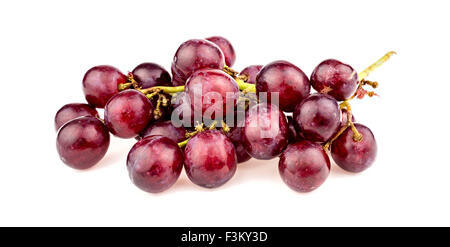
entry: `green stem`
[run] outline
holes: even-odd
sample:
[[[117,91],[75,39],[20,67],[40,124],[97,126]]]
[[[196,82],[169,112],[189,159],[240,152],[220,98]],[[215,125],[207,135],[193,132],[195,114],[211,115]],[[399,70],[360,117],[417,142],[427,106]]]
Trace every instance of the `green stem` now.
[[[183,141],[178,143],[178,145],[180,148],[185,147],[190,139],[189,137],[188,139],[187,139]]]
[[[139,90],[143,93],[146,94],[156,91],[160,91],[159,90],[165,93],[170,94],[181,92],[183,92],[185,87],[183,86],[169,87],[171,86],[155,86],[157,87],[153,87]]]
[[[255,84],[247,83],[242,80],[243,79],[237,78],[236,77],[236,81],[239,88],[239,90],[243,91],[244,93],[253,92],[251,93],[256,93],[256,88]]]

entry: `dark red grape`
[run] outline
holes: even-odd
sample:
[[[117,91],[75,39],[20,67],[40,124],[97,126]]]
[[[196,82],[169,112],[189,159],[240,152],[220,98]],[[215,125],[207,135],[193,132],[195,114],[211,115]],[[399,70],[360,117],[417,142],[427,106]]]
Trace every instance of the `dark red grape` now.
[[[229,67],[231,67],[234,63],[236,59],[236,57],[234,49],[230,42],[226,39],[222,37],[218,36],[212,36],[214,37],[207,38],[205,39],[214,43],[220,48],[224,55],[226,65]]]
[[[130,151],[127,158],[127,167],[130,178],[137,187],[145,191],[153,193],[161,192],[171,187],[177,180],[181,172],[183,165],[183,153],[175,142],[167,137],[159,136],[150,136],[145,138],[144,138],[135,144]]]
[[[63,125],[58,131],[56,144],[59,155],[62,161],[67,165],[75,169],[86,169],[92,167],[102,159],[106,153],[109,146],[110,140],[109,132],[102,122],[95,117],[89,116],[82,116],[84,117],[79,117],[72,120]]]
[[[79,103],[70,103],[72,104],[67,104],[63,106],[63,107],[59,109],[55,116],[54,122],[55,124],[55,129],[57,130],[63,125],[67,122],[78,117],[83,116],[88,116],[99,117],[97,110],[93,107],[87,104]]]
[[[184,86],[187,79],[182,79],[185,77],[183,76],[182,78],[182,72],[181,72],[177,69],[173,63],[172,63],[171,67],[172,77],[172,85],[175,86]]]
[[[284,182],[293,190],[301,192],[309,192],[319,187],[327,178],[330,172],[330,161],[328,156],[323,149],[321,145],[308,141],[302,141],[288,145],[285,151],[281,154],[279,162],[279,172]]]
[[[230,130],[226,135],[234,145],[236,152],[237,157],[237,161],[238,163],[242,163],[249,160],[251,157],[247,152],[243,144],[242,137],[243,139],[243,123],[237,123],[236,126],[230,128]],[[243,118],[242,121],[244,120]]]
[[[175,82],[178,83],[184,82],[196,71],[200,69],[207,68],[223,70],[225,62],[223,53],[217,45],[209,41],[201,39],[193,39],[185,42],[179,47],[174,57],[172,64],[172,74]]]
[[[246,82],[247,83],[256,84],[256,77],[257,75],[263,67],[262,65],[252,65],[245,68],[241,71],[239,75],[246,75],[248,78]]]
[[[352,67],[337,60],[332,59],[328,59],[320,63],[314,70],[311,76],[311,85],[316,91],[321,93],[330,95],[339,101],[345,100],[351,96],[355,91],[357,87],[358,83],[358,76],[356,72]]]
[[[167,121],[154,123],[150,123],[144,131],[140,133],[140,137],[144,138],[148,136],[159,135],[167,137],[177,143],[183,141],[187,138],[185,138],[186,131],[184,127],[175,127],[170,120]]]
[[[359,172],[363,171],[372,165],[375,160],[377,152],[377,146],[375,138],[373,134],[369,128],[361,124],[354,124],[359,133],[363,136],[362,140],[358,142],[353,139],[354,133],[350,127],[345,130],[337,139],[332,142],[331,147],[331,153],[332,157],[336,164],[345,170],[352,172]]]
[[[126,75],[122,74],[119,70],[111,66],[105,65],[94,67],[87,71],[83,79],[83,89],[87,102],[92,105],[98,108],[104,108],[104,107],[110,98],[119,92],[118,87],[119,84],[126,83],[128,79]]]
[[[330,139],[340,126],[341,121],[340,110],[337,101],[328,95],[315,93],[309,96],[299,104],[296,107],[293,115],[297,129],[300,131],[305,139],[315,142],[324,142]]]
[[[281,153],[288,143],[289,129],[284,113],[276,106],[265,103],[261,103],[251,107],[246,114],[245,125],[243,133],[243,143],[246,150],[253,158],[267,160],[276,157]]]
[[[288,125],[289,129],[288,134],[289,132],[288,137],[289,143],[294,143],[302,139],[303,139],[300,134],[295,128],[295,125],[294,120],[292,116],[287,116]]]
[[[232,178],[236,170],[237,159],[235,149],[231,141],[223,134],[219,131],[215,130],[206,130],[196,135],[191,139],[190,139],[185,148],[185,159],[184,166],[189,179],[194,183],[200,186],[208,188],[214,188],[222,185]]]
[[[291,112],[293,111],[296,105],[309,95],[310,91],[310,85],[308,77],[303,72],[303,71],[294,65],[286,61],[275,61],[263,67],[256,77],[256,87],[258,95],[263,92],[267,93],[267,101],[273,103],[271,97],[271,93],[279,93],[279,106],[282,111]]]
[[[172,86],[171,78],[169,73],[161,66],[157,64],[153,63],[142,63],[135,68],[132,72],[134,78],[138,84],[139,87],[143,89],[152,87],[157,86]]]
[[[239,89],[235,80],[231,76],[220,70],[205,69],[194,72],[186,83],[185,91],[190,98],[191,106],[194,111],[202,114],[205,118],[212,119],[216,119],[216,113],[227,115],[226,113],[234,111],[234,107],[239,96]],[[227,107],[227,101],[228,103],[228,110]]]
[[[104,111],[106,127],[115,135],[122,138],[131,138],[137,136],[148,124],[152,119],[153,106],[147,97],[143,94],[136,90],[129,89],[119,93],[110,99],[105,107],[105,113]]]

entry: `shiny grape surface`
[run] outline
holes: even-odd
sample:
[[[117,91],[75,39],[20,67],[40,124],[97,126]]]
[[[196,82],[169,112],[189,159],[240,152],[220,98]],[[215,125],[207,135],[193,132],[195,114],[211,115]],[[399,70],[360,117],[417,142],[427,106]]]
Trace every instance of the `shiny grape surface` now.
[[[354,135],[351,128],[347,128],[331,145],[331,155],[336,164],[345,170],[351,172],[360,172],[365,170],[371,166],[375,160],[377,152],[377,144],[375,138],[373,134],[369,128],[361,124],[356,123],[355,126],[358,131],[363,137],[361,141],[355,141],[353,138]]]
[[[217,118],[216,113],[223,114],[224,116],[229,112],[233,112],[239,95],[239,89],[235,80],[231,76],[220,70],[204,69],[194,72],[187,82],[185,88],[185,92],[189,97],[192,109],[197,113],[202,114],[205,118],[212,119]]]
[[[284,182],[292,189],[299,192],[309,192],[316,189],[318,187],[326,180],[330,172],[330,161],[328,156],[323,149],[321,145],[308,141],[301,141],[289,145],[280,157],[279,164],[279,172]]]
[[[340,101],[344,100],[350,97],[356,90],[358,83],[358,75],[354,69],[351,66],[334,59],[329,59],[322,62],[316,67],[312,73],[311,78],[311,83],[313,88],[318,92],[329,95]]]
[[[232,45],[226,38],[219,36],[213,36],[205,39],[214,43],[220,48],[224,55],[226,65],[229,67],[232,67],[236,59],[236,56],[235,51]]]
[[[264,67],[261,65],[252,65],[243,69],[239,74],[240,75],[246,75],[248,78],[246,82],[246,83],[255,84],[256,84],[256,79],[257,75],[261,70]]]
[[[88,103],[93,106],[99,108],[104,108],[104,107],[110,98],[119,92],[118,88],[119,84],[126,83],[128,79],[127,76],[122,73],[117,69],[111,66],[104,65],[94,67],[87,71],[84,76],[82,84],[85,97]]]
[[[137,136],[148,124],[152,119],[153,105],[145,95],[136,90],[129,89],[119,93],[109,100],[105,108],[105,123],[109,130],[116,136],[123,138],[131,138]]]
[[[289,133],[289,128],[284,113],[276,106],[265,103],[261,103],[251,107],[248,111],[246,115],[243,137],[243,144],[249,154],[256,159],[268,160],[276,157],[281,153],[288,143]]]
[[[145,129],[139,134],[141,138],[143,138],[149,136],[159,135],[164,136],[168,138],[177,143],[182,141],[186,139],[185,137],[186,131],[184,127],[183,126],[177,127],[174,126],[170,120],[167,121],[154,123],[155,124],[149,124],[146,129]]]
[[[127,167],[130,179],[139,188],[147,192],[156,193],[164,191],[171,187],[177,180],[181,172],[183,165],[183,153],[175,142],[167,137],[159,136],[149,136],[137,142],[130,151],[127,158]]]
[[[297,104],[309,95],[311,86],[310,85],[308,77],[303,73],[303,71],[294,65],[286,61],[275,61],[263,67],[256,77],[256,87],[258,95],[262,93],[267,93],[268,102],[275,104],[270,93],[278,93],[279,106],[282,111],[288,112],[292,112]]]
[[[215,188],[222,185],[232,178],[236,170],[237,164],[237,159],[235,149],[233,144],[222,132],[215,130],[207,130],[194,136],[187,144],[185,148],[185,160],[184,165],[186,173],[192,182],[200,186],[207,188]]]
[[[139,87],[143,89],[152,87],[157,86],[172,86],[171,78],[170,74],[161,66],[157,64],[153,63],[142,63],[135,68],[132,72],[134,78],[138,84]]]
[[[293,115],[295,121],[295,125],[298,131],[300,131],[305,139],[315,142],[325,142],[328,140],[337,132],[341,122],[341,113],[337,101],[328,95],[315,93],[309,96],[299,104],[297,106]]]
[[[205,68],[216,69],[223,70],[225,63],[224,54],[217,45],[209,41],[201,39],[193,39],[185,42],[179,47],[173,59],[171,70],[172,68],[173,81],[174,85],[183,85],[190,76],[196,71]]]
[[[93,107],[87,104],[79,103],[70,103],[72,104],[67,104],[60,108],[56,114],[55,117],[54,121],[55,125],[55,129],[57,130],[63,125],[69,121],[82,116],[88,116],[99,117],[97,110]]]
[[[105,155],[108,149],[110,141],[110,136],[108,130],[100,120],[91,116],[85,116],[76,118],[68,122],[59,129],[56,142],[57,150],[62,161],[70,167],[81,170],[90,168],[99,162]]]

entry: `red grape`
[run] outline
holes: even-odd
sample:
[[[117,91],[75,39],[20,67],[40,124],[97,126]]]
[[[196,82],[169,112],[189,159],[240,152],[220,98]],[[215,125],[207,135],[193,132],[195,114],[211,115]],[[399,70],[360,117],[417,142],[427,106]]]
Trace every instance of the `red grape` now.
[[[139,87],[143,89],[152,87],[157,86],[171,86],[172,84],[170,74],[161,66],[157,64],[153,63],[142,63],[135,68],[132,72],[134,78],[138,84]]]
[[[235,80],[231,76],[220,70],[205,69],[194,72],[186,83],[185,91],[190,98],[191,106],[194,111],[202,114],[205,118],[212,119],[216,119],[216,113],[225,114],[233,111],[239,96],[239,89]],[[227,101],[228,103],[228,110],[227,107]]]
[[[100,120],[91,116],[82,116],[84,117],[79,117],[72,120],[63,125],[58,131],[56,145],[57,143],[57,150],[62,161],[67,165],[75,169],[86,169],[92,167],[102,159],[106,153],[110,142],[110,138],[108,130]]]
[[[284,182],[293,190],[301,192],[309,192],[317,188],[325,181],[329,174],[330,170],[330,161],[328,156],[323,149],[321,145],[308,141],[301,141],[296,143],[288,145],[285,151],[281,154],[279,162],[279,172]]]
[[[224,56],[222,52],[218,46],[211,42],[206,40],[200,39],[193,39],[185,42],[179,47],[174,57],[172,64],[172,73],[175,83],[183,83],[197,70],[205,68],[217,69],[222,70],[225,64]]]
[[[358,142],[353,139],[354,133],[350,127],[345,130],[337,139],[332,142],[331,147],[331,153],[332,157],[336,164],[345,170],[352,172],[359,172],[363,171],[372,165],[376,157],[377,151],[377,146],[375,138],[373,134],[369,128],[361,124],[354,124],[359,133],[363,136],[362,140]]]
[[[289,143],[294,143],[302,139],[301,135],[299,134],[295,128],[295,122],[292,116],[287,116],[288,126],[289,130],[288,133],[288,137]]]
[[[183,126],[179,127],[175,127],[169,119],[168,121],[153,123],[149,124],[146,129],[142,132],[140,133],[140,137],[144,138],[148,136],[160,135],[163,136],[167,137],[177,143],[182,141],[186,139],[185,137],[186,131]]]
[[[249,160],[251,157],[247,152],[244,146],[242,141],[243,135],[242,136],[243,130],[243,123],[241,124],[239,123],[235,125],[237,126],[232,127],[228,133],[226,133],[226,135],[234,145],[236,152],[237,157],[237,161],[238,163],[242,163]]]
[[[332,59],[328,59],[320,63],[314,70],[311,76],[311,83],[313,88],[317,91],[321,93],[330,95],[339,101],[345,100],[351,96],[355,91],[357,87],[358,83],[358,76],[355,70],[349,65],[343,63],[337,60]]]
[[[281,153],[288,143],[289,128],[284,114],[278,107],[265,103],[261,103],[251,107],[246,114],[245,125],[243,133],[243,144],[249,154],[254,158],[266,160],[271,159],[277,156]]]
[[[263,67],[256,77],[256,88],[259,95],[262,92],[266,92],[268,102],[271,102],[271,93],[279,93],[279,106],[282,111],[291,112],[293,111],[296,105],[309,95],[310,91],[310,85],[308,77],[303,72],[303,71],[294,65],[286,61],[275,61]]]
[[[119,93],[110,99],[105,107],[105,113],[104,111],[106,127],[115,135],[122,138],[131,138],[137,136],[148,124],[152,119],[153,106],[147,97],[143,94],[136,90],[129,89]]]
[[[263,67],[262,65],[252,65],[245,68],[241,71],[239,75],[246,75],[248,78],[246,82],[246,83],[255,84],[256,84],[256,79],[257,75]]]
[[[144,138],[135,144],[130,151],[127,158],[127,167],[130,178],[136,186],[145,191],[153,193],[157,193],[166,190],[176,182],[181,172],[183,165],[183,153],[175,142],[167,137],[159,136],[150,136],[145,138]]]
[[[72,104],[67,104],[63,106],[63,107],[59,109],[55,116],[54,122],[55,124],[55,129],[57,130],[63,125],[67,122],[78,117],[83,116],[88,116],[99,117],[97,110],[93,107],[87,104],[79,103],[70,103]]]
[[[94,67],[87,71],[83,79],[83,89],[87,102],[92,105],[98,108],[104,108],[104,107],[110,98],[119,92],[118,88],[119,84],[126,83],[128,79],[126,75],[122,74],[119,70],[111,66],[105,65]]]
[[[214,37],[207,38],[205,39],[214,43],[220,48],[224,55],[226,65],[229,67],[232,67],[236,59],[236,57],[234,49],[230,42],[226,39],[222,37],[218,36],[212,36]]]
[[[305,139],[316,142],[324,142],[330,139],[336,132],[340,126],[341,121],[340,110],[337,101],[328,95],[315,93],[309,96],[299,104],[296,107],[293,115],[297,129],[300,131]]]
[[[236,170],[237,157],[236,156],[235,149],[231,141],[223,134],[219,131],[215,130],[206,130],[196,135],[191,139],[190,139],[185,148],[185,159],[184,166],[189,179],[194,183],[200,186],[208,188],[214,188],[222,185],[232,178]]]

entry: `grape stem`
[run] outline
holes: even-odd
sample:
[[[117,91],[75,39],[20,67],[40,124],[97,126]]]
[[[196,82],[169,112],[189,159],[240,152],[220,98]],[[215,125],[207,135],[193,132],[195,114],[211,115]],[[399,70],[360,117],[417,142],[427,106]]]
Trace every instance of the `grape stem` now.
[[[357,75],[360,81],[363,81],[368,75],[387,61],[393,55],[397,53],[395,51],[391,51],[387,53],[382,57],[368,67]]]
[[[353,140],[357,142],[360,142],[363,138],[362,134],[359,133],[354,124],[352,120],[352,112],[351,107],[348,101],[346,100],[340,104],[340,109],[346,108],[347,112],[347,123],[339,129],[339,130],[323,147],[324,151],[328,151],[331,144],[349,127],[352,129],[353,133]]]
[[[244,93],[256,93],[256,87],[255,85],[250,83],[246,83],[247,79],[248,81],[248,76],[246,75],[238,75],[239,73],[233,69],[225,65],[223,71],[234,78],[240,90]]]
[[[178,143],[178,146],[181,148],[187,145],[188,141],[194,136],[199,133],[204,131],[205,130],[204,125],[204,123],[198,123],[197,121],[197,125],[195,127],[195,131],[189,132],[186,133],[185,136],[187,139],[183,141]],[[221,125],[222,123],[222,130],[225,134],[229,132],[230,130],[230,129],[222,119]],[[213,122],[208,128],[210,130],[216,129],[218,121],[213,121]]]
[[[358,77],[359,81],[357,89],[353,95],[349,98],[348,97],[347,101],[351,100],[357,96],[360,89],[365,85],[369,85],[374,88],[378,88],[378,82],[374,82],[366,80],[364,79],[369,76],[368,75],[387,61],[389,60],[392,55],[396,54],[396,52],[394,51],[390,51],[383,56],[374,63],[369,66],[364,70],[358,74]],[[370,92],[371,96],[375,95],[375,93],[374,92]]]
[[[139,89],[139,91],[145,94],[151,93],[158,90],[168,94],[172,94],[180,92],[183,92],[185,88],[184,86],[178,86],[174,87],[166,86],[157,86],[153,87],[144,89]]]
[[[235,79],[240,90],[244,93],[256,93],[256,88],[255,84],[247,83],[241,79],[239,78],[237,78]]]
[[[187,132],[185,135],[185,136],[187,139],[183,141],[178,143],[178,146],[181,148],[187,145],[188,141],[194,136],[199,133],[205,130],[204,128],[204,124],[202,123],[198,123],[197,121],[197,125],[195,127],[195,131],[191,132]]]

